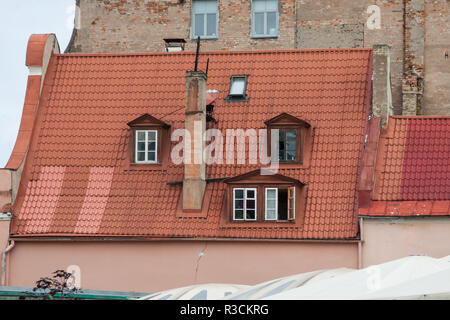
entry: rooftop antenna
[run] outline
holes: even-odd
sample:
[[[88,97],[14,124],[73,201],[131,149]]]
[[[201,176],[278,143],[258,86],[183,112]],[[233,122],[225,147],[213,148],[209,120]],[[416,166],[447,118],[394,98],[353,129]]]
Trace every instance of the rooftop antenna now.
[[[206,76],[208,76],[209,62],[209,58],[207,59],[206,70]]]
[[[195,66],[194,71],[197,72],[198,63],[198,59],[200,46],[200,36],[198,36],[197,41],[196,57],[195,58]]]

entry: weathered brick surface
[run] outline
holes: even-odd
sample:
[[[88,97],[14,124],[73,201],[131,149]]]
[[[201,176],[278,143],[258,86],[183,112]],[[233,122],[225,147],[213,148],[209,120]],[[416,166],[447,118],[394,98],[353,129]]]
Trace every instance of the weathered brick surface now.
[[[422,106],[422,113],[426,115],[450,115],[450,57],[446,58],[446,51],[450,56],[450,2],[447,0],[431,1],[425,0],[425,33],[424,56],[425,67],[424,74],[424,92]]]
[[[206,40],[202,42],[202,50],[243,50],[344,47],[371,47],[377,44],[390,45],[391,65],[392,101],[395,114],[402,114],[403,98],[403,85],[411,80],[404,75],[404,71],[410,70],[412,65],[423,73],[424,81],[423,96],[418,94],[418,112],[425,114],[450,114],[450,106],[448,94],[450,87],[449,59],[444,59],[445,51],[450,49],[449,1],[441,0],[279,0],[280,19],[279,24],[279,37],[274,39],[251,39],[251,0],[219,0],[219,36],[217,40]],[[69,52],[121,52],[164,51],[163,38],[183,38],[187,40],[186,50],[195,50],[195,41],[190,39],[191,17],[191,0],[186,0],[182,3],[178,0],[79,0],[81,16],[80,27],[76,32]],[[377,5],[381,12],[381,29],[368,29],[367,22],[370,15],[366,9],[371,5]]]
[[[91,52],[115,52],[164,51],[164,38],[183,38],[187,40],[186,50],[195,50],[195,39],[190,39],[191,17],[191,0],[180,4],[178,0],[163,1],[121,0],[80,0],[81,14],[81,27],[72,46],[72,51]],[[240,50],[290,48],[295,47],[295,0],[280,0],[280,6],[279,37],[275,39],[251,39],[251,8],[250,1],[244,0],[221,0],[219,8],[219,35],[217,40],[205,40],[202,44],[202,50]]]
[[[313,25],[299,25],[297,29],[297,39],[298,47],[305,48],[351,48],[364,47],[364,24],[339,24],[337,25],[321,25],[317,26]]]

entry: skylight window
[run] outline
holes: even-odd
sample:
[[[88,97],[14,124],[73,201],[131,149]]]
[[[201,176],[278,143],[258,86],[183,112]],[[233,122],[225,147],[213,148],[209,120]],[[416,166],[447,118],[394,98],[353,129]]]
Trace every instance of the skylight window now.
[[[246,93],[247,81],[248,76],[246,75],[234,75],[231,77],[230,86],[230,91],[228,97],[224,100],[229,101],[248,101],[248,97]]]

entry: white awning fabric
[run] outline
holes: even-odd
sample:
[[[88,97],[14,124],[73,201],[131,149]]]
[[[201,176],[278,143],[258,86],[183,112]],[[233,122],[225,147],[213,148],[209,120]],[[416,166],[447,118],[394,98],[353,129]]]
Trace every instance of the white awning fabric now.
[[[146,296],[140,299],[149,300],[216,300],[220,299],[231,300],[322,300],[330,299],[337,300],[378,299],[450,299],[450,256],[438,259],[426,256],[409,256],[400,259],[358,270],[344,268],[314,271],[285,277],[250,286],[231,284],[203,284],[169,290]]]

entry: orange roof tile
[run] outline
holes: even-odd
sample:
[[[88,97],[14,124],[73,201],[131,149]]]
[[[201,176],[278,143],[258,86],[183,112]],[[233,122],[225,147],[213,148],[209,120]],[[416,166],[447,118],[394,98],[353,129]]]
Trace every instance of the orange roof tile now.
[[[210,57],[207,88],[219,90],[219,97],[215,100],[214,117],[218,122],[215,127],[223,131],[228,128],[263,128],[265,121],[285,112],[310,123],[314,130],[312,154],[309,168],[282,168],[279,173],[309,184],[304,223],[300,228],[285,228],[261,226],[249,228],[219,228],[225,189],[223,182],[210,183],[211,197],[206,218],[177,217],[176,212],[182,187],[167,182],[183,180],[183,167],[169,162],[165,169],[133,171],[124,169],[123,162],[127,156],[128,122],[146,113],[169,124],[171,131],[183,127],[185,96],[185,72],[193,67],[195,53],[189,52],[167,54],[157,53],[135,54],[61,54],[52,56],[45,81],[19,192],[13,210],[14,214],[12,232],[14,236],[103,236],[160,238],[167,237],[230,238],[339,239],[354,238],[358,234],[355,202],[356,186],[370,98],[371,49],[329,49],[325,50],[294,50],[243,52],[202,52],[199,63],[200,69]],[[247,90],[249,102],[225,102],[232,74],[249,74]],[[232,177],[254,170],[256,165],[207,165],[207,178]]]

